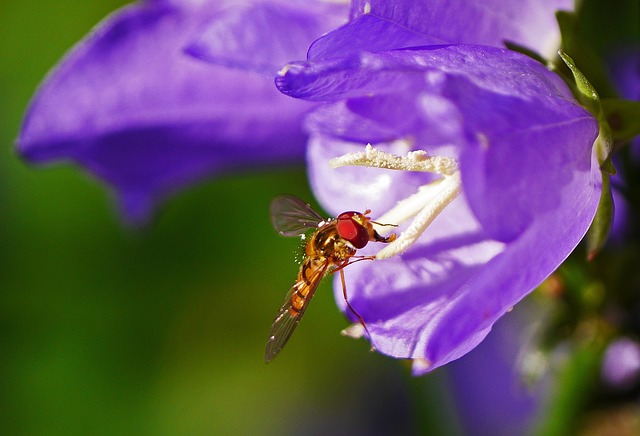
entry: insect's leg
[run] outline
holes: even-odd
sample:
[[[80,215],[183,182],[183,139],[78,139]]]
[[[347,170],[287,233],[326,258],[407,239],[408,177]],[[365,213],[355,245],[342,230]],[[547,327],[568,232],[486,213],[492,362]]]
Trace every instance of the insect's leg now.
[[[371,223],[379,226],[388,227],[398,227],[398,225],[396,224],[381,223],[376,221],[370,220]]]
[[[375,346],[373,342],[373,339],[368,329],[364,320],[360,314],[353,308],[348,299],[347,294],[346,284],[343,270],[340,268],[339,270],[344,299],[346,304],[348,308],[358,319],[360,323],[366,331],[368,337],[371,344],[371,351],[375,351]],[[363,258],[358,260],[364,260]]]
[[[395,233],[391,233],[390,235],[386,237],[381,235],[376,231],[374,229],[374,233],[373,236],[375,241],[377,242],[388,243],[392,242],[396,240],[397,236]]]
[[[352,256],[349,260],[338,266],[333,270],[334,273],[341,270],[347,266],[360,261],[367,260],[376,260],[375,256],[370,255],[368,256]],[[354,259],[356,260],[351,260]]]

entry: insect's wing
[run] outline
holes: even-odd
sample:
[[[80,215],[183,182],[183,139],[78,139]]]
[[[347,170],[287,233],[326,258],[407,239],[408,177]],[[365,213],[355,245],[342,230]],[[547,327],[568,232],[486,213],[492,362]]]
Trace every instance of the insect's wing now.
[[[287,342],[295,330],[308,306],[321,280],[328,269],[329,264],[326,263],[315,269],[308,279],[308,284],[304,284],[305,288],[300,290],[300,293],[305,295],[303,305],[299,311],[292,309],[292,297],[300,283],[296,283],[289,291],[286,296],[285,300],[273,322],[270,330],[265,352],[265,362],[269,363],[277,355]]]
[[[304,233],[310,229],[317,228],[318,224],[325,219],[310,207],[311,206],[299,198],[292,195],[282,195],[274,198],[270,208],[272,223],[275,229],[281,234],[285,236],[298,236]]]

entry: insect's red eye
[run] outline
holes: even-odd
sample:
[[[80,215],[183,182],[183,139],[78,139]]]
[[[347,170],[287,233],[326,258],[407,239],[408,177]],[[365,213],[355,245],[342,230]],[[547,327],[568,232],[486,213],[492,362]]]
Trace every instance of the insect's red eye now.
[[[353,219],[353,215],[362,215],[356,212],[344,212],[337,217],[337,229],[339,236],[351,243],[355,247],[359,249],[367,245],[369,238],[369,234],[367,230],[364,226]]]

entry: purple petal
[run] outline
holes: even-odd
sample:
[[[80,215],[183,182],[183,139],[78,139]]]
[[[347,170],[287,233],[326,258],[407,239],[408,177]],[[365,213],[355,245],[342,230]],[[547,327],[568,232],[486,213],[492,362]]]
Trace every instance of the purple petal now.
[[[293,60],[304,58],[309,45],[320,35],[344,23],[347,15],[346,5],[328,4],[322,2],[308,1],[297,6],[288,2],[276,2],[254,3],[220,11],[188,48],[189,53],[197,57],[215,64],[246,69],[273,77],[284,64]]]
[[[513,42],[548,56],[554,55],[561,39],[555,17],[556,9],[573,10],[573,0],[528,0],[524,1],[494,0],[475,2],[464,0],[397,1],[381,0],[357,0],[352,2],[352,22],[320,39],[311,47],[308,57],[315,60],[348,56],[359,51],[382,51],[391,49],[448,43],[489,45],[503,47],[505,41]]]
[[[366,14],[358,17],[344,26],[331,32],[315,41],[309,49],[308,59],[315,60],[337,58],[349,56],[360,51],[377,52],[391,49],[442,44],[448,42],[435,36],[414,31],[399,23],[374,14]]]
[[[589,172],[591,148],[598,131],[596,120],[576,103],[563,81],[541,64],[521,54],[497,48],[460,45],[401,50],[375,54],[363,54],[347,59],[295,64],[276,80],[281,91],[293,96],[320,100],[347,99],[347,106],[355,108],[353,117],[347,114],[341,119],[321,120],[322,115],[312,115],[313,127],[324,129],[323,133],[344,139],[374,142],[382,138],[376,132],[368,138],[364,135],[355,135],[348,129],[336,129],[342,125],[352,126],[361,118],[368,118],[389,132],[395,131],[400,137],[412,136],[417,147],[436,154],[435,144],[459,144],[463,178],[469,203],[484,229],[494,238],[505,241],[515,238],[527,227],[536,214],[558,204],[560,193],[549,186],[563,186],[566,179],[573,177],[573,171]],[[562,165],[566,162],[580,162],[580,166],[568,172],[549,171],[550,167]],[[393,100],[395,106],[378,104],[384,98]],[[579,150],[567,147],[567,143],[581,144]],[[533,180],[541,189],[530,189]]]
[[[560,187],[564,189],[573,178],[589,173],[592,168],[590,147],[597,135],[597,126],[594,119],[585,113],[572,116],[561,116],[550,111],[545,113],[551,117],[536,122],[533,115],[540,106],[528,108],[516,103],[493,100],[492,104],[497,109],[512,110],[513,127],[511,131],[489,131],[478,141],[463,154],[461,161],[463,181],[472,208],[487,232],[496,238],[505,241],[516,239],[540,214],[558,207],[563,202]],[[582,180],[585,184],[576,186],[577,191],[593,184],[591,180]],[[580,147],[571,147],[566,144],[576,144]],[[553,122],[552,115],[556,115],[557,121]],[[564,167],[562,171],[552,170]],[[527,126],[527,117],[531,124]]]
[[[640,101],[640,46],[636,46],[618,52],[610,58],[610,71],[613,82],[621,97],[628,100]],[[633,148],[632,155],[636,162],[640,162],[640,136],[636,136],[631,142]]]
[[[545,383],[541,380],[532,385],[525,380],[524,366],[528,359],[535,358],[536,349],[533,340],[537,338],[532,334],[531,327],[545,317],[545,310],[523,301],[515,310],[498,321],[492,331],[480,345],[466,356],[447,367],[449,383],[459,412],[460,419],[467,433],[475,436],[494,435],[515,435],[522,434],[524,429],[531,428],[542,409]]]
[[[346,269],[349,300],[367,323],[373,345],[381,352],[398,358],[426,358],[433,369],[466,354],[486,336],[494,322],[538,285],[570,254],[589,228],[598,203],[601,186],[600,171],[591,150],[599,129],[594,118],[578,105],[563,82],[542,65],[522,55],[497,48],[470,46],[452,46],[359,55],[355,58],[294,65],[278,81],[279,86],[293,96],[299,92],[309,99],[344,100],[313,114],[314,133],[308,156],[313,189],[328,210],[372,208],[374,218],[427,180],[426,175],[347,167],[329,173],[327,159],[363,146],[367,139],[364,131],[358,144],[344,144],[350,135],[340,128],[364,118],[390,129],[398,118],[409,117],[398,145],[390,146],[425,150],[430,153],[460,158],[464,193],[448,206],[411,249],[401,256],[382,261],[358,263]],[[397,94],[413,97],[395,100],[400,103],[376,108],[381,98]],[[322,119],[324,112],[328,116],[339,114],[347,119],[335,121]],[[336,282],[336,298],[343,307],[341,286]]]
[[[610,67],[612,79],[620,94],[623,98],[631,100],[640,101],[640,47],[636,47],[632,49],[627,49],[616,54],[610,62]]]
[[[251,73],[212,66],[183,53],[183,48],[218,11],[220,4],[188,2],[181,9],[165,1],[127,7],[110,16],[72,50],[45,80],[31,103],[18,142],[19,153],[32,162],[43,162],[64,159],[79,163],[114,187],[119,196],[128,219],[135,222],[146,219],[156,202],[188,184],[223,171],[301,160],[306,136],[301,127],[301,119],[311,105],[282,96],[273,86],[272,80]]]

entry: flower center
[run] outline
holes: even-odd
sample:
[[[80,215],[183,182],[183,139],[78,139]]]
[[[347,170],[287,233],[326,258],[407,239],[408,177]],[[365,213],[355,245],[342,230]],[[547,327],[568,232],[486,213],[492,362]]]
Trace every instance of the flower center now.
[[[390,243],[377,253],[375,257],[379,259],[389,258],[405,251],[413,244],[440,213],[457,197],[461,190],[461,180],[457,161],[453,158],[438,156],[428,156],[425,151],[419,150],[410,152],[405,156],[399,156],[378,150],[368,144],[364,152],[350,153],[333,159],[329,162],[333,168],[344,166],[361,166],[406,171],[418,171],[438,174],[442,177],[428,184],[421,186],[416,193],[400,201],[390,210],[375,220],[384,223],[391,223],[398,224],[409,219],[413,219],[409,225],[396,240]],[[385,231],[382,227],[379,231]]]

